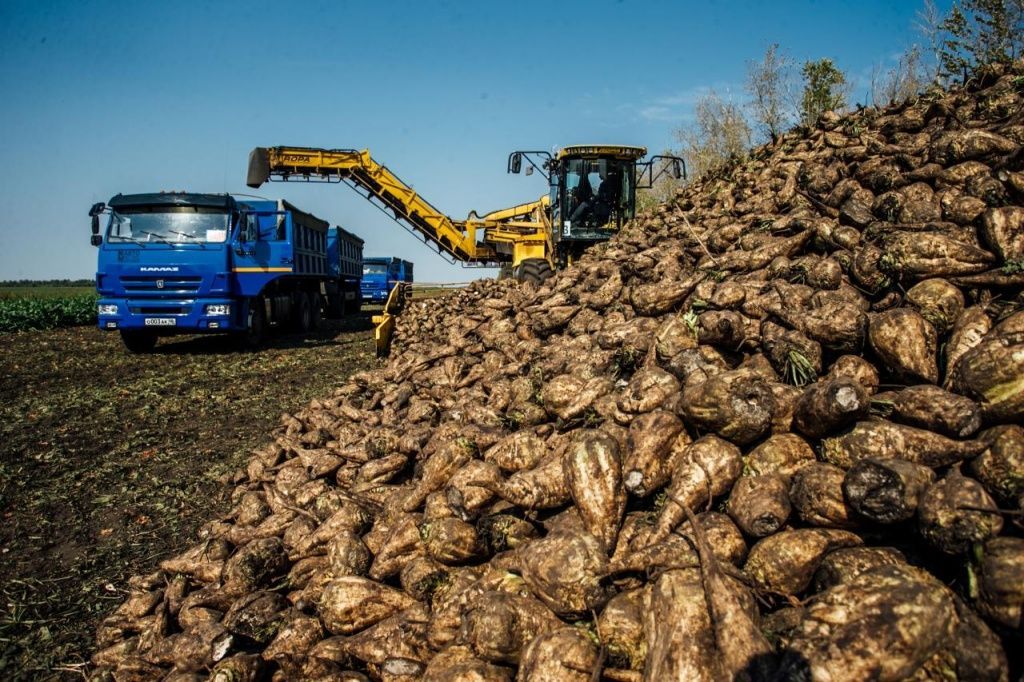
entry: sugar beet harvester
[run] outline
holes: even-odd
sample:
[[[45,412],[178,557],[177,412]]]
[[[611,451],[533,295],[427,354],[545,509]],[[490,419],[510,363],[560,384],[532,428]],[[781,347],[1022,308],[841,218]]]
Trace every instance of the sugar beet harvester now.
[[[256,189],[266,181],[345,182],[447,258],[470,266],[501,267],[502,275],[540,283],[555,271],[572,263],[590,245],[608,239],[635,215],[636,190],[650,187],[663,173],[678,178],[685,176],[685,164],[678,157],[657,155],[643,161],[647,149],[641,147],[606,145],[580,145],[563,148],[553,155],[543,151],[515,151],[508,156],[507,172],[520,174],[526,162],[526,175],[536,171],[548,180],[549,192],[537,200],[478,216],[474,211],[464,220],[454,220],[439,211],[390,170],[373,159],[368,150],[286,147],[256,148],[250,153],[247,184]]]

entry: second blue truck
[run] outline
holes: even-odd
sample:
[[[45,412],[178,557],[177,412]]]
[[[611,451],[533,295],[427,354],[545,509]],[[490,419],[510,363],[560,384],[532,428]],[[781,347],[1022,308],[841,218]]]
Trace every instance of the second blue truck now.
[[[363,259],[361,290],[362,302],[372,304],[383,304],[391,291],[397,283],[413,283],[413,263],[394,257],[369,257]]]
[[[120,194],[91,208],[92,243],[99,248],[97,275],[99,328],[119,332],[127,348],[134,352],[151,351],[160,336],[179,333],[230,332],[251,345],[259,345],[268,329],[280,326],[303,332],[317,326],[323,310],[334,317],[359,311],[363,240],[284,201],[250,200],[223,194],[181,193]],[[100,216],[110,214],[102,234]]]

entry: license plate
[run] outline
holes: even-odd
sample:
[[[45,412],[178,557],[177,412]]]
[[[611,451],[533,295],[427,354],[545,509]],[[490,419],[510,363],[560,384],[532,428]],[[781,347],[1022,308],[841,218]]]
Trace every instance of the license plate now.
[[[145,318],[144,323],[145,326],[176,326],[176,319],[172,318]]]

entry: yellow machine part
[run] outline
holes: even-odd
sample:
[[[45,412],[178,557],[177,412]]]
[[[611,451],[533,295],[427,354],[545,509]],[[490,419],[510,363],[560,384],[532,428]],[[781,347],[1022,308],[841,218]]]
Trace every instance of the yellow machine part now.
[[[391,341],[397,317],[400,312],[409,293],[408,284],[400,281],[391,290],[380,315],[374,315],[371,320],[375,326],[374,331],[374,337],[377,357],[384,357],[389,353]]]
[[[317,178],[327,180],[347,180],[378,199],[395,214],[395,218],[414,228],[441,250],[458,260],[465,262],[487,262],[494,257],[493,251],[476,243],[478,225],[454,221],[439,211],[387,168],[373,159],[368,150],[333,150],[292,147],[275,147],[270,149],[256,148],[250,156],[249,185],[257,187],[273,175],[282,180]]]
[[[383,203],[394,215],[395,219],[413,229],[443,252],[457,261],[485,265],[517,264],[527,258],[549,258],[552,251],[550,228],[544,209],[550,201],[546,196],[536,201],[493,212],[481,218],[471,215],[467,220],[457,221],[440,212],[386,167],[374,160],[368,150],[334,150],[294,147],[255,148],[250,155],[248,185],[256,188],[268,180],[301,180],[346,181]],[[497,244],[507,244],[512,248],[498,249]]]
[[[515,266],[527,259],[543,258],[554,264],[551,257],[554,251],[551,236],[551,226],[546,208],[550,205],[550,196],[544,195],[536,201],[522,204],[488,213],[479,220],[485,225],[484,240],[492,244],[509,244],[512,248],[511,264]]]
[[[643,147],[616,145],[572,145],[560,149],[557,154],[558,160],[567,157],[611,157],[619,159],[637,161],[646,155],[647,149]]]
[[[484,215],[481,220],[485,222],[490,222],[507,221],[527,217],[534,218],[545,215],[544,209],[551,204],[549,195],[544,195],[535,201],[518,205],[503,209],[493,211]]]

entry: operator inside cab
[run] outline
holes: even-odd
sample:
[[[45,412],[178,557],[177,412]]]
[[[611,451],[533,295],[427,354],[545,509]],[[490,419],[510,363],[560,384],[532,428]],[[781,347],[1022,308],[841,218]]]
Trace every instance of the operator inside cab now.
[[[611,168],[605,174],[598,190],[594,207],[594,214],[596,225],[602,226],[608,223],[618,208],[622,190],[622,179],[621,172],[616,168]]]
[[[599,228],[606,226],[609,222],[616,221],[620,213],[624,191],[622,170],[616,162],[605,159],[595,160],[584,160],[574,159],[567,164],[566,181],[568,210],[567,214],[569,224],[573,226]]]

